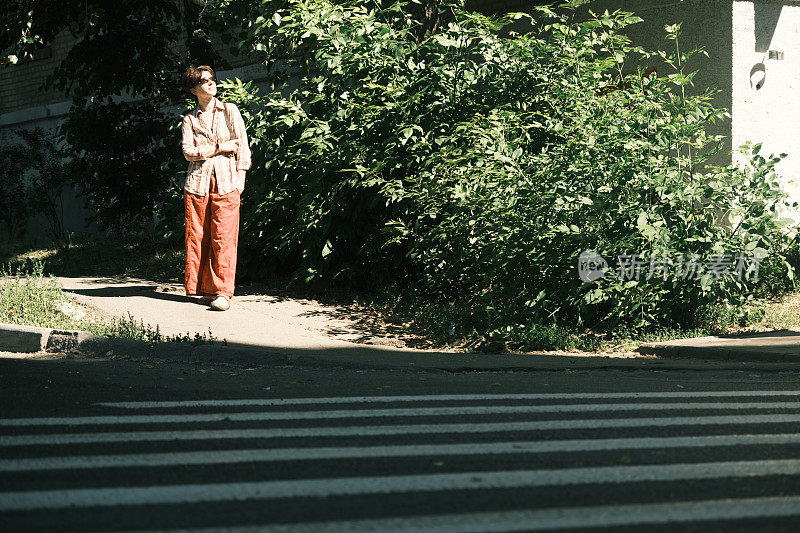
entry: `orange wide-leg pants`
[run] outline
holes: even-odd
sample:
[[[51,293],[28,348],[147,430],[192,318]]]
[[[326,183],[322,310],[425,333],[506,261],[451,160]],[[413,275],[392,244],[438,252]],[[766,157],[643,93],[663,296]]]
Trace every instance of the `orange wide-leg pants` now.
[[[212,296],[221,295],[231,298],[234,292],[239,225],[240,192],[235,190],[225,195],[210,193],[204,196],[195,195],[184,191],[186,232],[185,237],[186,253],[185,276],[185,289],[187,295],[205,295]]]

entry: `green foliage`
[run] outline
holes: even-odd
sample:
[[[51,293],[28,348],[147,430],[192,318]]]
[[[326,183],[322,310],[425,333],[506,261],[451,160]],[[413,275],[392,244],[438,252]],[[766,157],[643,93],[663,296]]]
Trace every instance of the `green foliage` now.
[[[45,0],[14,0],[0,15],[0,21],[7,31],[0,35],[0,48],[14,53],[20,60],[29,57],[39,47],[50,44],[59,33],[66,30],[78,40],[47,82],[79,98],[128,94],[169,101],[180,96],[179,76],[188,59],[201,60],[209,65],[219,58],[213,52],[209,36],[210,31],[226,28],[219,19],[220,10],[215,8],[205,10],[194,2],[181,0],[167,0],[156,2],[142,2],[138,0],[67,0],[56,2]]]
[[[457,0],[426,1],[228,0],[191,11],[184,2],[87,2],[83,12],[68,2],[61,23],[48,3],[31,1],[38,9],[8,14],[18,50],[33,47],[53,29],[73,22],[84,38],[53,81],[77,96],[64,133],[80,154],[74,168],[102,224],[136,226],[156,216],[163,222],[163,234],[177,239],[182,230],[178,186],[185,165],[178,150],[177,109],[187,102],[177,94],[177,75],[185,64],[207,56],[211,33],[227,27],[221,40],[233,50],[265,58],[271,81],[286,81],[278,90],[261,94],[251,84],[233,80],[220,85],[222,99],[236,102],[246,119],[254,157],[243,200],[240,246],[241,275],[260,278],[276,273],[292,273],[297,281],[373,288],[399,281],[414,305],[449,309],[438,330],[453,322],[458,331],[550,345],[567,342],[564,331],[693,327],[710,318],[704,310],[736,308],[751,296],[780,292],[794,286],[787,223],[779,218],[786,201],[774,171],[782,156],[763,157],[758,146],[747,148],[747,164],[723,167],[710,165],[723,140],[704,133],[727,114],[712,105],[713,92],[698,93],[685,66],[704,52],[682,50],[680,25],[666,27],[668,51],[648,51],[631,45],[623,30],[640,19],[626,12],[601,13],[584,20],[573,15],[588,2],[579,0],[496,18],[470,12]],[[643,274],[626,280],[613,274],[616,257],[637,254],[646,260],[695,258],[705,265],[713,258],[759,258],[763,277],[739,276],[734,268],[719,276],[702,266],[698,276],[681,276],[673,264],[667,276]],[[612,271],[593,283],[582,283],[575,270],[581,252],[593,250],[610,261]],[[126,47],[126,55],[97,54],[113,36]],[[144,97],[136,103],[122,103],[109,97],[123,90]],[[743,319],[734,313],[714,315],[715,324]],[[660,70],[629,72],[632,65],[655,65]]]
[[[53,278],[43,276],[43,264],[37,261],[33,261],[19,266],[13,271],[0,267],[0,322],[24,325],[60,328],[69,327],[70,319],[59,312],[58,305],[67,302],[68,298],[64,295],[58,282]]]
[[[141,319],[137,321],[130,313],[124,318],[113,318],[107,321],[92,323],[87,328],[95,334],[113,337],[124,338],[146,342],[152,345],[165,342],[175,342],[190,343],[194,346],[206,344],[213,345],[216,339],[210,330],[206,333],[195,332],[193,335],[189,333],[167,336],[162,333],[158,324],[154,327],[149,324],[145,324]],[[223,345],[228,344],[224,340]]]
[[[175,124],[180,118],[173,112],[165,112],[157,102],[148,100],[136,102],[118,102],[104,100],[73,107],[61,130],[65,138],[77,156],[70,162],[70,171],[76,187],[92,209],[92,219],[104,228],[135,229],[147,228],[166,203],[180,203],[181,185],[178,176],[181,171],[185,172],[185,162],[179,159],[179,142]]]
[[[532,13],[491,18],[463,10],[458,2],[442,2],[454,15],[446,27],[424,39],[418,39],[418,25],[403,2],[332,3],[325,0],[295,0],[269,18],[259,19],[264,50],[292,47],[299,52],[283,66],[286,79],[297,79],[297,89],[260,96],[250,92],[258,112],[259,150],[270,154],[265,167],[251,172],[249,183],[257,182],[256,204],[245,214],[243,226],[261,275],[288,266],[303,281],[325,280],[375,286],[396,278],[423,289],[421,298],[450,303],[469,312],[453,314],[454,321],[468,313],[478,333],[522,330],[540,322],[606,329],[625,323],[636,330],[697,325],[692,309],[741,303],[759,287],[756,281],[731,271],[717,276],[705,269],[695,278],[681,280],[674,269],[667,275],[622,279],[611,274],[593,283],[582,283],[575,270],[580,252],[592,249],[612,261],[621,254],[674,259],[697,256],[705,263],[717,256],[757,257],[786,280],[793,272],[781,255],[789,244],[777,213],[786,201],[773,170],[780,157],[764,158],[758,146],[749,149],[750,164],[715,168],[707,163],[723,140],[706,134],[707,127],[726,116],[710,103],[714,93],[690,91],[694,75],[682,69],[700,51],[680,51],[680,26],[666,28],[675,52],[650,52],[633,46],[620,30],[640,20],[625,12],[607,12],[578,23],[571,13],[587,2],[575,1],[556,9],[538,6]],[[636,72],[625,78],[623,64],[662,62],[667,74]],[[533,31],[509,35],[512,23],[526,25]]]
[[[48,224],[48,229],[50,236],[57,239],[64,236],[63,221],[63,201],[62,197],[64,189],[69,183],[70,177],[66,160],[66,154],[55,135],[40,128],[36,128],[32,130],[18,130],[17,134],[23,141],[23,147],[27,168],[32,171],[28,176],[27,201],[32,211],[44,217]]]

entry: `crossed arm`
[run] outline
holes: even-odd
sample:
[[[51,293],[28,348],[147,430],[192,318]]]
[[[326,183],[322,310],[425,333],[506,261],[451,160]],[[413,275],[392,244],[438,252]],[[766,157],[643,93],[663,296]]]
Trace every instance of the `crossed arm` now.
[[[182,127],[182,151],[187,161],[201,161],[222,154],[239,153],[241,141],[239,138],[233,138],[227,141],[222,142],[217,145],[210,144],[204,145],[195,145],[194,135],[189,116],[184,116]]]

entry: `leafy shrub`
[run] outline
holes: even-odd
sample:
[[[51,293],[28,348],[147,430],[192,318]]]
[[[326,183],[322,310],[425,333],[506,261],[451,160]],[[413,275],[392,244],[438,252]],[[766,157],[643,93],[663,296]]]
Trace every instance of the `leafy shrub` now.
[[[423,40],[406,3],[295,1],[272,17],[257,20],[260,49],[291,47],[298,52],[285,68],[286,77],[300,80],[297,89],[260,96],[239,85],[237,98],[257,111],[249,116],[251,131],[258,130],[257,152],[271,157],[249,177],[254,205],[243,214],[243,228],[254,258],[248,272],[260,275],[286,267],[308,282],[320,279],[374,287],[397,279],[421,289],[423,300],[450,302],[458,329],[500,333],[544,322],[605,330],[624,324],[637,330],[698,325],[697,309],[742,302],[760,286],[749,268],[762,260],[773,286],[789,284],[793,270],[781,256],[790,244],[777,211],[786,202],[773,169],[781,157],[765,158],[752,146],[749,165],[716,167],[708,165],[722,139],[705,135],[706,128],[727,114],[711,105],[712,92],[689,95],[693,76],[682,68],[697,52],[650,52],[632,45],[620,30],[640,20],[627,12],[603,13],[580,23],[572,15],[584,0],[494,19],[463,10],[458,2],[442,2],[442,9],[451,9],[451,23]],[[590,284],[579,280],[576,270],[579,255],[589,249],[608,259],[637,254],[646,260],[698,258],[704,263],[688,278],[667,265],[668,276],[642,274],[627,280],[610,274]],[[624,65],[662,60],[670,73],[623,76]],[[719,274],[706,266],[714,257],[740,263]],[[667,27],[667,38],[678,45],[680,26]],[[520,36],[510,32],[520,23],[531,30]]]

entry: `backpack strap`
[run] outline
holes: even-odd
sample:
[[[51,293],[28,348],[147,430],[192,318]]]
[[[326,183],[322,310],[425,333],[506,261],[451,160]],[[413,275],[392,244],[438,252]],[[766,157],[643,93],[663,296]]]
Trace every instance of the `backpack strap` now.
[[[233,104],[226,102],[223,105],[224,111],[223,111],[225,119],[226,125],[227,125],[230,137],[232,140],[234,137],[234,131],[231,126],[230,116],[231,108]],[[238,162],[239,155],[238,150],[234,155],[235,158]]]
[[[223,104],[225,121],[229,132],[232,139],[234,136],[234,132],[231,127],[230,118],[230,109],[231,103],[225,102]]]

